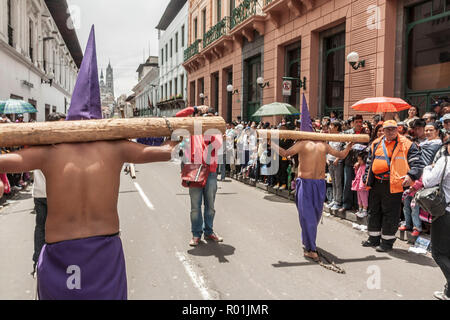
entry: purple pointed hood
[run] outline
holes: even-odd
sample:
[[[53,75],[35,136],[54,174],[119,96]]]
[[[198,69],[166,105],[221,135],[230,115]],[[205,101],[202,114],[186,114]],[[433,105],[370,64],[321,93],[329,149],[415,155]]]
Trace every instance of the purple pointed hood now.
[[[66,120],[79,120],[102,119],[102,115],[98,74],[94,26],[93,24],[90,34],[79,73],[77,79],[72,97],[71,103]]]
[[[313,128],[311,120],[311,118],[307,104],[305,94],[303,93],[302,111],[301,118],[301,131],[312,132],[314,131]]]

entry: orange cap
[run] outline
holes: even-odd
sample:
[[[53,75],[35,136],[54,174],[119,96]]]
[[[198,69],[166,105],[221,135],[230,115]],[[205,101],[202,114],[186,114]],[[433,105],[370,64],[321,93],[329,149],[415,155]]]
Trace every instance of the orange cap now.
[[[392,120],[388,120],[383,123],[383,128],[397,128],[398,126],[396,121]]]

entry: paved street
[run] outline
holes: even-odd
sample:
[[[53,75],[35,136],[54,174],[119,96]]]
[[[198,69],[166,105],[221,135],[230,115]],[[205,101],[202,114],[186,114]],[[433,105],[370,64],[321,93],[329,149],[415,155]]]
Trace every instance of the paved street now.
[[[363,248],[359,243],[367,237],[363,232],[351,228],[351,223],[332,217],[325,217],[319,228],[318,243],[323,252],[346,270],[346,275],[334,273],[306,260],[302,256],[298,218],[294,204],[258,189],[234,181],[220,182],[216,202],[215,230],[226,240],[221,244],[205,243],[194,249],[188,246],[191,235],[189,217],[190,201],[187,189],[181,188],[178,163],[172,162],[136,166],[138,178],[132,181],[127,175],[122,177],[119,205],[122,235],[127,265],[129,299],[356,299],[432,299],[432,292],[443,288],[444,278],[430,256],[420,256],[407,252],[408,246],[398,241],[395,250],[389,254],[381,254],[372,249]],[[29,274],[32,267],[33,235],[35,215],[29,214],[33,207],[32,194],[25,194],[20,201],[0,210],[0,299],[34,299],[36,283]],[[379,273],[379,283],[370,280]]]

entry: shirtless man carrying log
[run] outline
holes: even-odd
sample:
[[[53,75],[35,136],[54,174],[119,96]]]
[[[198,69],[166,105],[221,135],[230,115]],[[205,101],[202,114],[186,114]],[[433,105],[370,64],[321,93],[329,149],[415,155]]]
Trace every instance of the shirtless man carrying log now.
[[[33,147],[5,155],[0,156],[0,172],[24,172],[39,169],[45,174],[47,184],[48,214],[46,225],[46,243],[42,249],[38,264],[38,286],[40,299],[127,299],[127,287],[124,258],[121,241],[119,237],[119,220],[117,208],[121,169],[125,162],[138,164],[170,160],[172,151],[177,142],[168,141],[162,147],[149,147],[125,140],[120,141],[106,141]],[[72,273],[81,275],[79,280],[71,284],[69,280]]]
[[[270,147],[282,157],[292,157],[298,154],[299,161],[298,176],[296,183],[296,201],[302,232],[302,241],[304,245],[304,253],[305,257],[310,258],[317,262],[319,261],[316,244],[317,228],[323,211],[323,207],[326,197],[326,184],[325,179],[326,155],[330,154],[340,159],[344,159],[348,154],[353,144],[349,144],[344,151],[338,151],[330,147],[330,145],[323,142],[303,141],[299,141],[287,151],[272,142]]]
[[[119,233],[119,220],[117,208],[121,170],[125,162],[138,164],[170,160],[174,148],[179,142],[168,141],[160,147],[151,147],[124,140],[100,141],[85,143],[64,143],[52,145],[31,147],[17,152],[0,156],[0,172],[23,172],[40,169],[46,177],[48,209],[45,231],[46,235],[46,242],[41,251],[37,267],[38,289],[39,298],[43,300],[53,299],[100,300],[122,300],[127,298],[127,282],[124,256]],[[102,119],[96,58],[94,28],[92,28],[88,43],[75,87],[67,120],[79,120]]]

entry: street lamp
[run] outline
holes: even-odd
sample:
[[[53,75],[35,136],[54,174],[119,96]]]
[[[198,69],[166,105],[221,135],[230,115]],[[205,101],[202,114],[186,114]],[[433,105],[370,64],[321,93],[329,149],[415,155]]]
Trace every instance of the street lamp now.
[[[347,60],[350,64],[354,70],[358,70],[361,67],[365,67],[365,60],[360,60],[359,54],[356,52],[352,52],[347,56]]]
[[[238,89],[234,90],[234,88],[232,84],[229,84],[227,87],[227,92],[232,93],[230,94],[234,95],[239,93],[239,90]]]
[[[268,82],[264,82],[264,78],[262,77],[258,77],[257,80],[257,84],[263,89],[268,86],[269,86],[269,82],[267,81]]]
[[[49,83],[51,87],[53,82],[54,77],[55,77],[53,72],[52,71],[47,75],[47,79],[41,78],[41,84],[45,83]]]

